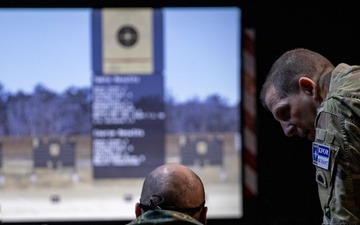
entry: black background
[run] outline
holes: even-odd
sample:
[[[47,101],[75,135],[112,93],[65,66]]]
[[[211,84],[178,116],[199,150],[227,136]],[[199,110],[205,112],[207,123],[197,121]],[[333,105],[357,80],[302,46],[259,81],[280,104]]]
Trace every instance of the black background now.
[[[360,4],[348,1],[299,1],[256,1],[252,0],[234,1],[221,0],[203,1],[174,0],[164,1],[125,1],[128,2],[104,0],[94,2],[86,1],[38,1],[34,0],[29,3],[20,2],[20,0],[0,0],[0,6],[23,7],[100,7],[133,6],[173,7],[184,6],[240,6],[242,13],[242,28],[256,28],[256,57],[257,93],[259,93],[263,81],[271,65],[283,52],[296,47],[304,47],[320,52],[335,64],[342,62],[350,64],[360,64]],[[279,125],[273,119],[270,113],[262,108],[259,101],[257,105],[258,174],[259,193],[257,197],[244,199],[244,217],[240,219],[230,219],[208,220],[209,225],[215,224],[276,225],[298,224],[315,225],[321,225],[322,217],[314,176],[315,171],[311,161],[311,143],[297,138],[286,138]],[[123,221],[91,221],[93,222],[62,223],[65,224],[123,224]],[[51,224],[63,224],[61,223],[47,223]]]

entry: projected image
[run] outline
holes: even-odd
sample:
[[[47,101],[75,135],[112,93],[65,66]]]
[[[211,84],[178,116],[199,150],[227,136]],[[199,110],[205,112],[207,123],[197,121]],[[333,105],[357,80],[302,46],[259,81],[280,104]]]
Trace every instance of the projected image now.
[[[163,163],[178,162],[188,166],[201,177],[205,186],[209,218],[242,218],[242,207],[240,109],[240,38],[241,10],[234,7],[217,8],[107,9],[34,9],[0,8],[0,68],[0,220],[5,222],[131,220],[135,218],[135,203],[139,201],[142,183],[146,175],[153,169]]]

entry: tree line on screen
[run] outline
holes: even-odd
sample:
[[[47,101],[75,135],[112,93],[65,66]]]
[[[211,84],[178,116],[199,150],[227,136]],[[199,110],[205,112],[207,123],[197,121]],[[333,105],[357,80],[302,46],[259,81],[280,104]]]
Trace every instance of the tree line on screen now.
[[[41,85],[37,85],[32,93],[28,94],[20,91],[16,93],[12,93],[6,92],[2,84],[0,84],[0,136],[28,136],[51,135],[59,135],[63,136],[72,135],[90,135],[92,127],[91,120],[91,109],[92,97],[91,88],[87,87],[83,88],[71,87],[59,94],[48,89]],[[206,100],[202,101],[195,98],[182,103],[177,103],[172,96],[167,96],[164,101],[165,105],[166,121],[166,132],[172,133],[191,132],[234,132],[238,131],[239,116],[238,113],[238,106],[230,106],[226,100],[217,95],[210,95]]]

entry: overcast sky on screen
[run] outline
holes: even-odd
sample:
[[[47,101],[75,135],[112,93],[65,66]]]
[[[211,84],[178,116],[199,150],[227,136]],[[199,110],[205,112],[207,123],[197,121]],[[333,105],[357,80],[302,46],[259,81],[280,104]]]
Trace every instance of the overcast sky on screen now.
[[[41,84],[50,90],[60,93],[71,86],[80,87],[91,87],[91,9],[18,9],[0,9],[0,82],[6,91],[13,93],[21,90],[27,93],[32,92],[36,84]],[[239,102],[240,96],[240,28],[241,11],[237,8],[222,8],[197,9],[191,8],[167,8],[163,10],[164,26],[164,62],[165,90],[181,102],[196,97],[202,100],[209,95],[217,93],[226,98],[231,104]]]

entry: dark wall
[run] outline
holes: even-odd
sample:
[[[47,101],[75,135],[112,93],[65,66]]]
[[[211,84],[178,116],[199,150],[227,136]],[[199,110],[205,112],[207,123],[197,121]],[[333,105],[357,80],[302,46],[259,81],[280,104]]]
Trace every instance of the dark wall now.
[[[350,64],[360,64],[360,21],[359,4],[347,4],[343,1],[338,1],[333,3],[325,2],[321,5],[315,2],[291,1],[281,4],[269,3],[275,1],[269,1],[265,3],[254,3],[247,1],[242,3],[243,27],[254,27],[256,31],[256,54],[257,92],[259,92],[266,75],[272,64],[283,52],[296,47],[304,47],[317,51],[325,56],[335,64],[342,62]],[[312,164],[311,145],[309,141],[298,138],[286,138],[278,123],[273,119],[271,114],[262,107],[258,101],[257,133],[258,137],[258,152],[259,194],[257,198],[247,198],[245,202],[245,213],[244,224],[269,224],[273,225],[294,224],[320,225],[322,221],[322,214],[317,194],[317,187],[315,181],[315,170]]]

